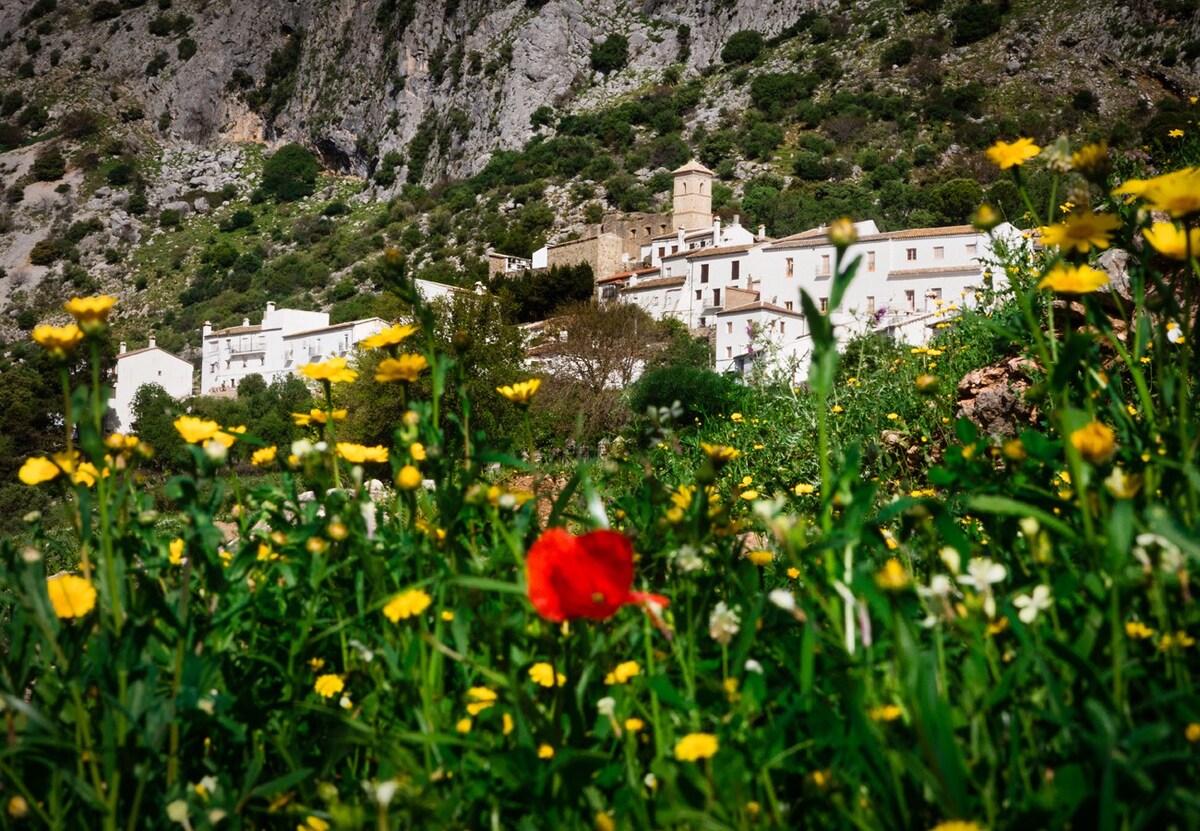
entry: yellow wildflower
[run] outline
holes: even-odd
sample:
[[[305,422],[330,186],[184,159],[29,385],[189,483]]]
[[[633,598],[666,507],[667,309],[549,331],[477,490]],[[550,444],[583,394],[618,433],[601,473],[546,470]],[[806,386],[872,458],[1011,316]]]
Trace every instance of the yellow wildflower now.
[[[456,722],[456,731],[462,734],[466,734],[470,732],[473,723],[471,718],[465,717]]]
[[[1131,180],[1114,190],[1114,194],[1125,194],[1142,198],[1150,209],[1166,212],[1175,220],[1200,211],[1200,167],[1195,168],[1186,168],[1146,180]]]
[[[1194,743],[1200,742],[1200,723],[1193,722],[1188,724],[1185,730],[1185,737],[1189,742]]]
[[[853,222],[849,217],[844,216],[833,221],[828,228],[828,239],[835,247],[843,249],[853,244],[858,238],[857,231]]]
[[[627,683],[630,679],[640,674],[641,670],[640,665],[635,661],[627,661],[621,663],[611,672],[606,675],[604,682],[606,685],[623,684]]]
[[[27,485],[35,485],[50,481],[57,477],[61,471],[58,465],[44,457],[30,457],[23,464],[19,471],[18,475],[21,482]]]
[[[791,579],[798,579],[800,575],[800,569],[793,567],[788,568],[786,574]]]
[[[412,324],[396,324],[364,339],[359,345],[362,349],[371,350],[396,345],[416,332],[419,328]]]
[[[929,830],[932,831],[985,831],[978,823],[972,821],[952,820],[940,823]]]
[[[297,831],[328,831],[331,827],[327,821],[315,816],[310,815],[306,817],[304,824],[297,827]]]
[[[315,682],[314,687],[315,692],[324,698],[331,698],[344,690],[345,685],[343,680],[339,675],[333,674],[325,674],[318,677]]]
[[[73,316],[78,324],[86,331],[94,331],[105,323],[110,310],[116,302],[116,298],[108,296],[95,296],[86,298],[75,297],[64,303],[64,309]]]
[[[1173,223],[1158,222],[1143,232],[1147,242],[1162,255],[1175,260],[1187,260],[1190,246],[1190,257],[1200,257],[1200,228],[1193,228],[1186,233]]]
[[[348,414],[348,410],[344,409],[339,409],[328,411],[322,409],[314,408],[307,413],[293,413],[292,417],[296,426],[308,426],[312,424],[325,424],[329,421],[344,421]]]
[[[403,354],[396,358],[387,358],[380,362],[376,369],[375,380],[382,383],[401,381],[411,383],[415,382],[421,373],[429,366],[427,359],[422,354]]]
[[[541,386],[541,379],[535,378],[523,382],[497,387],[496,391],[502,396],[511,402],[523,405],[527,405]]]
[[[1168,131],[1168,136],[1172,138],[1182,138],[1184,135],[1184,130],[1176,128]]]
[[[181,565],[183,561],[183,555],[185,548],[185,544],[183,538],[175,538],[170,542],[168,547],[169,555],[169,564],[176,566]]]
[[[730,420],[735,423],[744,423],[744,418],[741,412],[735,412],[730,415]]]
[[[1098,178],[1107,173],[1111,163],[1108,153],[1107,140],[1086,145],[1072,154],[1072,167],[1078,172],[1089,178]]]
[[[186,443],[193,444],[202,444],[213,438],[220,429],[219,423],[213,421],[185,415],[180,417],[174,422],[174,426]]]
[[[890,722],[895,720],[901,717],[903,711],[898,705],[891,704],[874,707],[869,712],[870,718],[875,721]]]
[[[1086,211],[1071,214],[1065,221],[1041,229],[1044,245],[1056,247],[1064,251],[1075,251],[1086,253],[1093,247],[1103,251],[1110,246],[1112,234],[1121,224],[1120,218],[1112,214],[1094,214]]]
[[[507,735],[511,734],[514,728],[514,721],[512,717],[509,713],[504,713],[502,716],[502,731],[503,735]]]
[[[383,614],[394,623],[421,614],[432,602],[430,595],[419,589],[410,589],[399,594],[390,600],[388,604],[383,607]]]
[[[61,574],[47,579],[47,592],[57,616],[64,619],[77,618],[87,614],[95,607],[97,592],[91,582],[85,578],[71,574]]]
[[[337,446],[338,455],[345,460],[353,464],[362,464],[367,462],[384,463],[388,461],[388,449],[381,445],[373,447],[369,447],[353,443],[339,442]]]
[[[493,691],[485,687],[473,687],[468,690],[466,695],[468,700],[467,709],[468,713],[473,716],[477,715],[484,710],[494,705],[498,695]]]
[[[595,831],[616,831],[617,826],[611,812],[597,812],[595,816],[594,825]]]
[[[814,485],[806,483],[798,483],[793,490],[797,496],[810,495],[814,493],[816,489]]]
[[[308,379],[331,383],[343,383],[352,382],[356,379],[358,374],[355,370],[348,368],[346,358],[336,357],[322,363],[309,363],[299,367],[299,372]]]
[[[422,480],[422,476],[418,468],[412,465],[404,465],[398,473],[396,480],[399,487],[404,490],[412,490],[420,486]]]
[[[719,750],[719,740],[715,735],[704,733],[691,733],[680,739],[675,746],[674,751],[675,758],[680,761],[695,761],[711,758]]]
[[[420,442],[413,442],[409,448],[409,452],[412,459],[417,462],[424,461],[427,457],[426,449]]]
[[[529,677],[534,683],[544,687],[564,686],[566,679],[564,674],[555,672],[551,664],[544,662],[539,662],[530,667],[528,671]]]
[[[645,725],[644,721],[642,719],[633,717],[625,719],[624,726],[627,731],[631,733],[636,733],[643,729]]]
[[[740,457],[741,451],[735,448],[724,445],[715,445],[704,442],[700,442],[701,449],[712,462],[715,467],[719,467]]]
[[[882,568],[876,575],[876,582],[879,587],[891,591],[898,591],[907,587],[911,582],[911,578],[897,557],[890,557]]]
[[[83,331],[75,324],[68,324],[67,326],[59,327],[44,325],[37,326],[32,333],[32,339],[51,353],[55,358],[62,359],[79,344],[83,337]]]
[[[1084,427],[1074,431],[1070,435],[1070,441],[1086,460],[1095,464],[1103,463],[1112,457],[1115,451],[1115,433],[1111,428],[1102,423],[1094,421]]]
[[[1029,138],[1021,138],[1012,143],[998,141],[990,148],[986,152],[988,158],[1001,169],[1005,169],[1022,165],[1028,160],[1037,156],[1042,150]]]
[[[765,550],[754,550],[747,553],[746,556],[755,566],[763,567],[773,562],[774,556],[772,552]]]
[[[251,463],[255,466],[261,466],[269,464],[275,461],[277,454],[277,447],[273,445],[272,446],[261,448],[254,451],[251,457]]]
[[[552,759],[555,754],[554,748],[548,744],[544,743],[538,746],[537,755],[539,759],[548,760]]]
[[[1139,640],[1144,640],[1153,637],[1154,631],[1140,621],[1133,620],[1125,623],[1125,631],[1128,637]]]
[[[1060,263],[1049,271],[1038,284],[1039,290],[1048,288],[1056,292],[1066,294],[1081,294],[1093,292],[1108,284],[1109,279],[1107,274],[1088,265],[1069,265]]]

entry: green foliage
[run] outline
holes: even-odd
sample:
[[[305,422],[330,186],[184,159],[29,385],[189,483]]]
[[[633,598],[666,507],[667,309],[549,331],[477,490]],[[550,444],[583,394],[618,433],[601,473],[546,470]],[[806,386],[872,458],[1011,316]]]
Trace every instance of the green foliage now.
[[[882,53],[880,63],[881,69],[887,70],[894,66],[900,67],[909,64],[916,55],[916,46],[910,39],[902,38],[891,43]]]
[[[628,63],[628,39],[625,35],[614,33],[607,36],[603,41],[592,44],[591,53],[591,65],[593,70],[606,74],[621,70]]]
[[[526,271],[512,276],[498,275],[488,288],[501,299],[505,308],[510,309],[514,320],[519,323],[528,323],[548,319],[563,305],[590,299],[593,293],[595,276],[590,265],[583,263],[572,266],[558,266],[536,271]]]
[[[678,403],[682,410],[682,420],[688,423],[735,410],[742,393],[734,382],[708,369],[689,365],[678,366],[666,365],[649,370],[635,383],[630,396],[630,407],[635,415],[644,415],[648,407],[669,408]]]
[[[956,47],[971,44],[999,31],[1003,17],[1003,10],[998,3],[969,0],[950,14],[954,30],[953,42]]]
[[[760,55],[765,46],[765,42],[762,34],[754,30],[741,30],[732,34],[720,52],[720,59],[727,64],[742,64],[752,62]]]
[[[98,0],[90,6],[89,13],[93,22],[101,22],[118,17],[122,11],[121,7],[115,2],[111,0]]]
[[[262,188],[264,192],[281,202],[298,200],[313,193],[320,167],[315,157],[306,149],[299,144],[291,143],[281,148],[265,160],[263,168]]]
[[[66,161],[60,149],[56,144],[38,153],[30,169],[31,173],[37,181],[57,181],[65,175],[66,169]]]
[[[262,112],[269,121],[274,119],[288,104],[294,93],[296,80],[302,55],[305,32],[302,28],[297,30],[288,35],[284,44],[272,52],[264,70],[263,80],[259,87],[250,89],[244,92],[245,99],[251,107]],[[236,85],[245,86],[240,80]]]

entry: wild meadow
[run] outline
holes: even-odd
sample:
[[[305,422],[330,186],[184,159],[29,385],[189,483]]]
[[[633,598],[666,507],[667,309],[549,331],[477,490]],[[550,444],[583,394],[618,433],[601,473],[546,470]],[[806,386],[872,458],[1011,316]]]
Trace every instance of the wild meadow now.
[[[431,314],[393,256],[392,288],[414,315],[368,341],[365,359],[304,366],[321,406],[300,415],[311,434],[289,446],[269,446],[236,425],[180,416],[189,471],[160,483],[142,474],[151,446],[104,430],[105,377],[74,384],[80,365],[99,366],[113,299],[79,297],[66,305],[77,322],[33,332],[62,366],[62,452],[25,461],[20,480],[54,495],[53,508],[25,517],[26,533],[0,541],[1,825],[6,828],[489,829],[812,829],[1194,828],[1200,821],[1200,700],[1195,691],[1200,620],[1189,581],[1200,554],[1200,353],[1195,348],[1200,270],[1200,145],[1185,136],[1156,159],[1114,158],[1103,145],[1037,147],[1029,139],[997,143],[987,155],[1021,187],[1030,168],[1049,166],[1058,179],[1047,206],[1026,201],[1032,240],[993,266],[1008,277],[973,310],[948,313],[930,345],[911,349],[866,338],[839,351],[830,322],[807,295],[800,298],[814,341],[808,378],[766,378],[714,413],[652,408],[600,458],[540,463],[528,409],[552,376],[496,389],[519,416],[510,435],[484,435],[472,425],[472,402],[457,354],[434,346]],[[956,412],[956,383],[969,369],[1018,358],[1028,384],[1007,429],[991,434]],[[402,401],[390,443],[366,447],[341,438],[347,389]],[[855,277],[850,223],[830,227],[839,251],[829,308]],[[51,524],[70,528],[72,562],[50,567]],[[1124,269],[1104,270],[1097,255],[1125,251]],[[984,228],[999,218],[983,205],[975,219]]]

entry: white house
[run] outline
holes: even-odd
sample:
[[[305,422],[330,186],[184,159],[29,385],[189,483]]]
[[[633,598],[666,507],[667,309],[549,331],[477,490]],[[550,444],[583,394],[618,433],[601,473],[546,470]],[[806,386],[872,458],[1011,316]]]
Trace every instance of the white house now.
[[[812,343],[802,317],[789,324],[786,313],[800,312],[800,289],[808,292],[821,310],[829,313],[840,341],[868,330],[881,331],[902,342],[923,345],[941,323],[961,309],[976,305],[978,292],[1003,286],[1004,274],[998,269],[994,285],[989,265],[996,240],[1020,241],[1021,234],[1007,223],[986,234],[968,225],[879,233],[873,222],[857,222],[858,240],[847,250],[847,258],[862,257],[856,274],[839,307],[828,309],[837,252],[822,227],[763,245],[753,262],[754,276],[749,286],[757,295],[754,301],[782,309],[767,321],[757,309],[758,331],[776,344],[780,361],[794,359],[799,371],[806,367]],[[743,373],[751,362],[761,359],[763,350],[754,353],[748,315],[730,315],[737,308],[728,302],[716,315],[719,322],[716,334],[716,370]]]
[[[201,394],[207,394],[233,391],[244,377],[258,373],[269,383],[294,372],[299,366],[336,357],[348,357],[356,343],[384,329],[387,324],[378,317],[330,325],[328,313],[278,308],[269,301],[260,323],[252,325],[247,317],[240,326],[213,330],[210,323],[204,323],[202,342]]]
[[[125,342],[120,343],[115,369],[115,380],[113,397],[108,401],[112,428],[119,432],[131,432],[133,417],[132,405],[135,395],[142,386],[149,384],[159,384],[174,398],[182,399],[192,395],[194,369],[191,363],[157,347],[155,335],[151,334],[146,348],[129,351]]]

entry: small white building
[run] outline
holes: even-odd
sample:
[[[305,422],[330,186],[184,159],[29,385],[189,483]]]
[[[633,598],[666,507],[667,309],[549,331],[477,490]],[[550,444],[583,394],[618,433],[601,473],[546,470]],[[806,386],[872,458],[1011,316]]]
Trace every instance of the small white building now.
[[[382,330],[387,324],[379,317],[330,325],[328,313],[278,308],[270,301],[259,324],[251,324],[248,318],[239,326],[213,330],[209,322],[204,323],[202,344],[201,394],[232,393],[243,378],[253,374],[261,375],[268,383],[295,372],[299,366],[336,357],[349,357],[354,346],[362,340]]]
[[[126,433],[132,430],[133,414],[132,405],[137,391],[144,385],[157,384],[175,399],[184,399],[193,394],[194,367],[191,363],[157,347],[155,335],[151,334],[146,348],[129,351],[125,342],[120,343],[115,369],[115,380],[113,396],[109,401],[109,416],[113,430]]]

